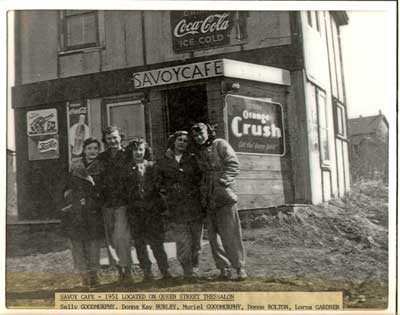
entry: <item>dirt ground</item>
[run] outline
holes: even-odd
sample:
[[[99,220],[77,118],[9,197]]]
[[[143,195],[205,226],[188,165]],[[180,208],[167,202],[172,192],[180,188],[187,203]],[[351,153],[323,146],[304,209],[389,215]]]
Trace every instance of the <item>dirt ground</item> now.
[[[116,282],[117,272],[113,269],[104,269],[100,272],[101,286],[95,291],[282,291],[343,291],[345,308],[387,308],[388,258],[387,220],[388,208],[387,204],[388,192],[387,187],[380,182],[361,182],[353,187],[353,191],[341,200],[333,200],[329,204],[314,206],[279,207],[262,212],[242,214],[243,235],[247,256],[247,268],[250,278],[244,282],[228,281],[215,281],[217,271],[212,260],[209,245],[205,243],[200,266],[200,279],[194,283],[188,282],[178,276],[183,272],[175,259],[170,260],[172,272],[177,277],[168,282],[156,281],[149,283],[141,283],[141,272],[136,266],[133,285],[122,287]],[[88,289],[81,287],[79,277],[73,272],[71,252],[67,246],[67,241],[50,229],[21,234],[8,232],[7,253],[7,307],[54,307],[54,291],[84,291]]]

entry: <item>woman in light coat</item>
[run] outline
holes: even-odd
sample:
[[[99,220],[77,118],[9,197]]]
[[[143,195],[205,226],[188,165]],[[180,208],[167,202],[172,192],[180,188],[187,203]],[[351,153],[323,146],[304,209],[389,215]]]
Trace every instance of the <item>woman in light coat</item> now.
[[[220,270],[220,279],[230,279],[232,275],[231,271],[231,267],[237,270],[237,280],[243,280],[247,278],[247,274],[244,267],[245,263],[245,256],[242,239],[242,235],[239,216],[237,211],[236,178],[239,173],[239,169],[240,165],[236,153],[227,141],[220,138],[216,138],[215,133],[212,127],[203,123],[195,123],[191,129],[191,135],[194,143],[193,150],[203,175],[200,189],[203,207],[205,207],[207,212],[207,218],[206,223],[211,249],[216,265]]]

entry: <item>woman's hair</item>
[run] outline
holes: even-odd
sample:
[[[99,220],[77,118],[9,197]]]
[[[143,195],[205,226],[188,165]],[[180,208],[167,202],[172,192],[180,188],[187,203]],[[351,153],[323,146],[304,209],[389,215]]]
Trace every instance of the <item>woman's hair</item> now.
[[[140,145],[144,144],[145,148],[145,152],[144,159],[149,160],[151,160],[151,150],[148,144],[144,138],[140,137],[134,137],[129,143],[127,147],[126,146],[125,151],[128,157],[128,159],[131,159],[133,150],[136,150]]]
[[[200,132],[205,129],[206,131],[207,129],[208,137],[208,138],[205,144],[208,145],[214,141],[216,137],[216,129],[217,125],[216,124],[212,125],[203,123],[201,122],[197,122],[199,123],[196,123],[191,127],[190,132],[192,142],[196,143],[193,138],[193,133]]]
[[[189,133],[186,131],[177,131],[170,135],[167,141],[167,148],[173,150],[175,149],[175,142],[178,137],[184,135],[188,136],[189,139]]]
[[[119,127],[115,126],[107,126],[107,127],[103,129],[102,134],[102,142],[106,144],[106,135],[110,134],[115,131],[118,131],[119,134],[122,142],[123,138],[124,140],[124,135],[122,131]]]
[[[85,157],[85,153],[84,152],[86,147],[91,144],[94,143],[96,143],[99,149],[100,152],[101,146],[100,141],[93,137],[90,137],[86,139],[83,144],[82,157]]]

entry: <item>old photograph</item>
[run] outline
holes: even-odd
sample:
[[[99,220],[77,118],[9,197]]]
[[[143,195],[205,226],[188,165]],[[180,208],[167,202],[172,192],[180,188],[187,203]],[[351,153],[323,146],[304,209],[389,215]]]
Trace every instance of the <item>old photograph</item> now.
[[[396,188],[396,100],[395,3],[372,7],[370,2],[351,10],[348,6],[307,9],[234,8],[227,3],[217,6],[151,9],[127,8],[12,9],[7,11],[8,96],[7,109],[7,183],[5,301],[7,309],[59,309],[183,311],[294,311],[369,311],[394,315],[394,269],[390,257],[395,257],[395,195],[388,193]]]

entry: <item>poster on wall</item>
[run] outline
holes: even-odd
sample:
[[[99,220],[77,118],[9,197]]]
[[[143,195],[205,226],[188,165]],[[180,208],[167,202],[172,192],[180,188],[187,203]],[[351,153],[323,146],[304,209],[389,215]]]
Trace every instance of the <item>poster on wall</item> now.
[[[39,136],[44,135],[57,134],[58,132],[57,110],[54,108],[50,108],[48,109],[29,111],[27,113],[27,132],[28,136]]]
[[[80,101],[67,104],[68,135],[69,149],[69,153],[70,163],[80,158],[82,154],[83,150],[83,144],[86,139],[90,137],[90,132],[88,112],[88,106],[87,102]]]
[[[253,154],[274,155],[282,156],[285,155],[285,144],[282,105],[277,103],[262,99],[233,95],[227,95],[225,100],[227,109],[228,129],[229,142],[237,153]]]
[[[33,161],[34,160],[38,160],[59,159],[59,135],[44,135],[36,137],[28,137],[28,150],[29,160]]]
[[[171,23],[171,28],[174,52],[178,53],[182,53],[191,51],[207,49],[229,45],[241,40],[247,38],[246,23],[247,13],[243,12],[239,13],[235,11],[171,11],[170,15]]]

